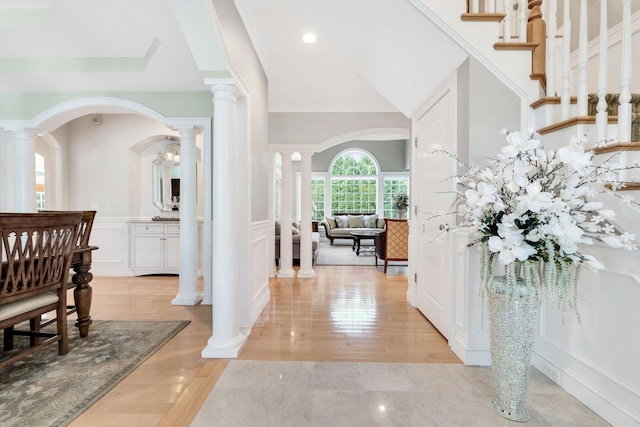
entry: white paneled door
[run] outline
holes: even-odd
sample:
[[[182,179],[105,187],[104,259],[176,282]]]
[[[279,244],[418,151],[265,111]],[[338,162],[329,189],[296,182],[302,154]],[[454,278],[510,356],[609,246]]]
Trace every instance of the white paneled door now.
[[[441,213],[450,211],[453,198],[445,193],[452,191],[455,185],[451,179],[455,172],[455,162],[441,154],[433,154],[434,150],[442,149],[451,153],[455,153],[454,132],[454,92],[448,89],[439,100],[428,108],[413,124],[413,135],[417,140],[414,175],[419,181],[417,188],[422,189],[414,195],[417,205],[417,211],[415,227],[418,258],[416,264],[417,279],[416,284],[416,303],[418,308],[440,332],[449,340],[452,329],[453,309],[452,255],[450,234],[443,231],[456,219],[451,216],[433,217]]]

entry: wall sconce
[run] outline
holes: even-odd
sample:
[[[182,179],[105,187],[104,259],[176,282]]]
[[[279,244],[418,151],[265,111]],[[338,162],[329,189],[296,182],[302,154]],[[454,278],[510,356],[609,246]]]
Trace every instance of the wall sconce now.
[[[172,143],[164,147],[159,157],[161,158],[161,164],[173,166],[176,166],[180,164],[180,145],[176,143]]]

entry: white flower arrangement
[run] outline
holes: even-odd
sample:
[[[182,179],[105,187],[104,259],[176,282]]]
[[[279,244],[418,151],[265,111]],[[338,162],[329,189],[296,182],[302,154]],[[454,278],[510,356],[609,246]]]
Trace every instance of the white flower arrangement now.
[[[561,306],[564,310],[568,307],[576,308],[579,266],[584,265],[596,271],[604,267],[596,258],[579,251],[579,245],[589,245],[599,241],[613,248],[638,249],[634,234],[620,233],[607,221],[616,215],[599,202],[591,201],[599,192],[610,192],[636,210],[640,206],[633,198],[616,193],[624,184],[619,181],[619,172],[626,169],[639,168],[639,164],[627,165],[615,161],[616,154],[597,166],[591,162],[596,152],[586,150],[583,146],[584,140],[572,140],[570,144],[555,151],[546,152],[537,140],[517,132],[504,132],[508,143],[489,167],[479,168],[458,163],[470,170],[466,174],[454,178],[459,185],[457,196],[457,213],[463,217],[461,226],[477,230],[483,235],[471,244],[481,243],[481,286],[484,292],[492,279],[496,259],[506,266],[506,286],[515,286],[518,273],[522,275],[525,285],[543,287],[552,301]]]

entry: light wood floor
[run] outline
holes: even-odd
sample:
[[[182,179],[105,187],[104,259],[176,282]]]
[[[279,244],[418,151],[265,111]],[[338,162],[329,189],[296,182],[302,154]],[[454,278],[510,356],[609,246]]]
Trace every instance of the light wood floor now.
[[[461,363],[459,359],[451,352],[445,340],[423,316],[406,302],[407,281],[406,268],[390,268],[387,275],[371,267],[316,266],[316,277],[312,279],[272,279],[270,283],[271,300],[254,326],[240,359],[265,360],[291,360]],[[95,277],[92,283],[94,290],[92,313],[93,319],[116,320],[190,320],[192,323],[71,424],[71,426],[188,426],[227,365],[228,360],[201,359],[200,354],[211,334],[211,306],[173,306],[169,304],[178,291],[177,277]]]

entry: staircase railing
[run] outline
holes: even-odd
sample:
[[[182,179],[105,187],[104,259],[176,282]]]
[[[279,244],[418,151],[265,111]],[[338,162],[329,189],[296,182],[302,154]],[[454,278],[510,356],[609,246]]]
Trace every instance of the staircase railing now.
[[[501,22],[495,48],[500,50],[517,49],[530,49],[532,53],[532,67],[531,78],[539,80],[547,99],[560,104],[559,118],[550,109],[546,119],[546,127],[560,121],[568,121],[572,115],[580,122],[590,122],[589,104],[597,98],[597,109],[595,119],[598,139],[606,139],[614,136],[620,142],[640,141],[640,106],[631,106],[639,97],[631,94],[632,68],[632,41],[631,0],[600,0],[599,12],[589,16],[586,0],[580,0],[578,10],[572,14],[571,0],[474,0],[467,0],[467,12],[461,18],[465,20],[480,20]],[[622,21],[611,30],[607,26],[608,6],[621,6]],[[620,55],[611,59],[608,35],[614,30],[620,30]],[[599,32],[597,46],[590,44],[587,35],[587,22],[591,19],[599,19]],[[608,75],[609,61],[619,61],[620,77],[615,86],[609,88],[608,83],[615,80]],[[607,100],[612,98],[610,92],[615,92],[618,103],[616,117],[612,117]],[[577,47],[572,46],[571,30],[575,27],[578,31]],[[597,75],[597,87],[589,87],[588,75]],[[593,48],[598,52],[591,57],[597,58],[597,62],[589,61],[589,52]],[[617,129],[613,132],[608,125],[617,121]],[[563,14],[561,24],[557,19],[559,13]],[[573,22],[572,16],[577,16],[577,22]],[[525,11],[528,11],[525,25]],[[578,95],[572,99],[571,93]]]

